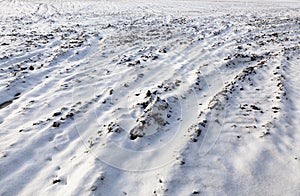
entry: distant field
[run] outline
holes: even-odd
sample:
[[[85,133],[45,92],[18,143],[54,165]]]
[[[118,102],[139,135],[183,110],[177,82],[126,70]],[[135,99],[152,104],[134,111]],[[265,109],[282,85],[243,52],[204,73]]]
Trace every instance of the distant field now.
[[[1,0],[0,8],[0,195],[181,195],[300,195],[300,189],[300,55],[300,1],[167,1],[126,1],[120,0],[104,1],[13,1]]]

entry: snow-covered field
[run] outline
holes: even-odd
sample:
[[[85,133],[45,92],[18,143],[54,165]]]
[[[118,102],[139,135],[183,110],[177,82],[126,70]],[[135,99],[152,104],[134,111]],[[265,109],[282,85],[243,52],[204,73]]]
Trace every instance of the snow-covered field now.
[[[189,195],[300,195],[300,15],[300,1],[206,1],[108,0],[70,1],[0,0],[0,195]]]

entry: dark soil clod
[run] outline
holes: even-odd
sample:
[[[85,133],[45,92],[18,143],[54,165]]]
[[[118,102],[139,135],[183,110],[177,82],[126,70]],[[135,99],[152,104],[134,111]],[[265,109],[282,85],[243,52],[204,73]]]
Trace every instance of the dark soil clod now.
[[[61,180],[59,179],[54,179],[52,183],[55,184],[61,182]]]
[[[56,112],[53,114],[53,118],[54,117],[58,116],[62,114],[61,112]]]
[[[59,127],[60,125],[60,123],[56,121],[52,123],[54,124],[51,126],[55,127]]]

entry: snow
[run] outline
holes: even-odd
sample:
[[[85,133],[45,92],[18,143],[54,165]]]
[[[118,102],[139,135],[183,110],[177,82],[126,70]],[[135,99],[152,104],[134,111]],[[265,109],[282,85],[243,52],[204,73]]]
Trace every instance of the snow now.
[[[300,49],[300,1],[295,0],[285,1],[274,0],[264,1],[249,0],[245,1],[174,0],[160,1],[155,0],[69,1],[1,0],[0,6],[0,195],[300,195],[300,131],[299,127],[300,105],[299,55]]]

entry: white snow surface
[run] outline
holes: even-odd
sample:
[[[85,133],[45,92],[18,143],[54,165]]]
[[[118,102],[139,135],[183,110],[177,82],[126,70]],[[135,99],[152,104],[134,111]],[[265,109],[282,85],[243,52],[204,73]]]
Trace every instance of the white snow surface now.
[[[147,0],[106,0],[43,1],[27,0],[0,0],[0,195],[181,195],[300,195],[300,6],[300,2],[295,0],[284,1],[272,0],[267,1],[249,0],[245,1]]]

